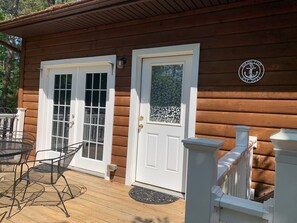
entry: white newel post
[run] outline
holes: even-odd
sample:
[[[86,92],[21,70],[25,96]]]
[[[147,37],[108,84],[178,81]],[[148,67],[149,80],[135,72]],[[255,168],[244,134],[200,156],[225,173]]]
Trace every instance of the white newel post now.
[[[245,169],[240,173],[243,180],[240,181],[241,186],[238,189],[238,197],[249,199],[251,195],[251,174],[250,174],[252,170],[252,157],[250,157],[249,161]],[[246,126],[235,126],[236,132],[236,145],[237,147],[248,148],[249,146],[249,135],[250,127]]]
[[[212,195],[212,187],[217,184],[217,152],[221,147],[225,141],[219,140],[214,140],[202,138],[191,138],[183,140],[184,146],[189,151],[188,156],[188,170],[187,177],[186,200],[186,212],[185,223],[196,223],[200,222],[207,223],[211,222],[212,214],[213,210]]]
[[[236,132],[236,146],[238,146],[246,148],[248,146],[249,142],[249,133],[250,127],[246,126],[235,126]]]
[[[274,219],[273,223],[293,223],[297,222],[297,211],[296,207],[297,195],[297,130],[280,129],[282,130],[277,133],[272,135],[270,138],[274,146],[275,157],[276,161],[275,191],[275,196]]]
[[[17,110],[16,119],[14,125],[14,129],[12,130],[17,131],[23,131],[24,126],[24,122],[25,116],[26,108],[17,108]]]

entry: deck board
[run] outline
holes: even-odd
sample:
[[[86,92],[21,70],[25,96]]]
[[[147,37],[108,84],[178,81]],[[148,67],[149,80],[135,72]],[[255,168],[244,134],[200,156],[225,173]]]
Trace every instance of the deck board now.
[[[3,223],[13,222],[17,223],[21,222],[32,223],[40,222],[55,223],[118,223],[122,222],[141,223],[179,223],[184,222],[185,203],[182,198],[172,204],[160,205],[154,205],[146,204],[135,201],[129,197],[128,193],[131,187],[115,182],[110,182],[95,176],[93,176],[75,171],[67,171],[66,176],[73,191],[76,196],[74,199],[69,200],[65,197],[66,201],[65,203],[71,218],[66,218],[63,212],[57,207],[55,202],[49,204],[43,202],[46,200],[58,201],[56,194],[51,192],[50,188],[46,187],[47,192],[36,198],[32,204],[28,202],[26,206],[23,203],[21,211],[17,212],[17,208],[15,206],[13,213],[17,213],[9,219],[5,219]],[[32,192],[40,190],[40,185],[34,185],[29,189],[28,198]],[[1,213],[9,209],[0,206]],[[62,179],[58,184],[62,187],[64,183]]]

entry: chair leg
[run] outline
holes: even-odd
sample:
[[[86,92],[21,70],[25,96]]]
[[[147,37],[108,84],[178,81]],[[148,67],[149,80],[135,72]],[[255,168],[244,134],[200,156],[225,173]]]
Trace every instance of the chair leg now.
[[[59,197],[60,201],[61,204],[62,202],[62,206],[63,205],[66,216],[66,217],[70,217],[70,216],[67,210],[62,197],[60,193],[56,187],[52,184],[52,185],[56,191]]]
[[[7,211],[3,213],[0,215],[0,222],[2,222],[5,217],[5,216],[7,213]]]
[[[12,195],[11,200],[12,198],[12,202],[8,215],[7,219],[8,218],[12,217],[11,216],[11,214],[14,204],[14,202],[17,201],[18,209],[22,208],[21,207],[19,202],[16,198],[16,187],[18,183],[18,181],[17,183],[18,179],[16,179],[17,172],[17,168],[15,168],[14,177],[14,181],[12,191]]]
[[[71,197],[72,198],[74,198],[74,196],[68,183],[68,181],[67,181],[65,176],[63,175],[61,175],[66,183],[67,186],[69,190]]]
[[[26,182],[26,186],[24,191],[23,194],[21,201],[25,201],[24,200],[26,193],[28,187],[30,183],[30,179],[29,170],[30,169],[27,163],[25,163],[27,167],[27,171]],[[22,175],[21,178],[22,180]]]
[[[21,201],[24,201],[25,195],[28,187],[30,183],[27,179],[26,184],[26,186],[24,191],[23,194]]]

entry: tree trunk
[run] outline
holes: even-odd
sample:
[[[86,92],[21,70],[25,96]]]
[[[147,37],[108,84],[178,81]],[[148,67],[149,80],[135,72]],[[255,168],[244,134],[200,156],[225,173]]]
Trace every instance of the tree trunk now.
[[[19,13],[18,14],[19,8],[19,0],[14,0],[13,3],[12,11],[12,15],[15,17],[17,17]]]
[[[48,6],[51,6],[56,4],[56,1],[54,0],[47,0],[48,4]]]

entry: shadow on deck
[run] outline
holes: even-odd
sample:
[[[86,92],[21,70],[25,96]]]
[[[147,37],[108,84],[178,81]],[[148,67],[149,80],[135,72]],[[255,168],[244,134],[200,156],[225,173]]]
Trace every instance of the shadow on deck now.
[[[164,205],[156,205],[140,203],[130,198],[128,194],[131,187],[114,182],[110,182],[97,177],[73,171],[67,171],[66,176],[69,182],[72,191],[75,197],[72,200],[62,181],[57,183],[59,191],[63,191],[63,199],[70,214],[70,218],[66,218],[64,213],[61,209],[59,199],[53,188],[39,184],[33,184],[29,187],[24,200],[19,211],[15,205],[11,219],[4,219],[4,222],[24,222],[29,223],[33,222],[62,223],[115,223],[119,222],[142,223],[180,223],[184,222],[184,212],[185,202],[181,199],[173,203]],[[5,197],[0,197],[0,213],[7,211],[11,201]],[[10,176],[5,176],[4,180],[0,181],[0,190],[5,191],[11,186]],[[26,182],[22,182],[17,189],[18,195],[17,197],[20,201],[22,197],[22,190]]]

